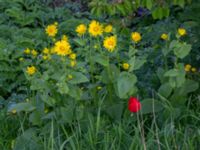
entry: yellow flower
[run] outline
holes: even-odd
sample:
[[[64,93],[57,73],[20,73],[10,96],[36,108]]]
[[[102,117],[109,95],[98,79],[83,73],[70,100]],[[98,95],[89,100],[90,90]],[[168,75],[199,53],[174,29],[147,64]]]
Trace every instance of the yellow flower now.
[[[188,72],[189,72],[192,66],[190,64],[186,64],[188,65],[185,65],[185,71]]]
[[[112,32],[113,28],[112,25],[107,25],[106,27],[105,25],[104,32],[108,33]]]
[[[59,22],[54,22],[54,26],[55,24],[57,27],[58,23]]]
[[[57,24],[56,23],[54,24],[48,25],[45,30],[47,35],[51,37],[54,37],[57,33]]]
[[[31,52],[29,48],[28,48],[24,50],[25,55],[26,54],[30,54],[30,52]]]
[[[85,34],[87,29],[86,25],[82,24],[78,25],[76,28],[76,32],[77,32],[79,36],[81,36]]]
[[[48,113],[49,111],[49,109],[47,108],[45,108],[44,113]]]
[[[164,33],[161,35],[161,39],[166,40],[168,40],[168,34]]]
[[[31,53],[35,58],[38,54],[39,53],[35,50],[32,50]]]
[[[50,58],[50,56],[48,55],[44,55],[41,57],[45,60],[51,59]]]
[[[33,75],[36,71],[36,68],[33,66],[29,66],[31,67],[27,67],[26,71],[29,75]]]
[[[77,54],[73,53],[69,55],[70,59],[75,60],[76,59],[76,55]]]
[[[103,26],[98,22],[94,20],[90,22],[92,23],[89,24],[89,31],[90,35],[95,36],[93,37],[99,36],[103,34]]]
[[[55,54],[55,47],[51,47],[53,48],[50,48],[50,54]]]
[[[97,90],[101,90],[103,88],[101,86],[97,86]]]
[[[16,109],[14,109],[10,112],[13,114],[16,114],[17,113]]]
[[[142,38],[140,33],[138,32],[132,32],[131,36],[133,41],[136,43],[139,43],[137,42],[141,41]]]
[[[20,56],[19,61],[23,61],[24,59],[25,58],[21,57]]]
[[[116,47],[117,41],[117,40],[116,36],[109,36],[111,37],[106,37],[103,42],[104,47],[110,52],[113,52],[115,47]]]
[[[74,61],[70,61],[70,66],[73,67],[76,65],[76,61],[72,60]]]
[[[67,43],[68,41],[68,37],[65,35],[63,35],[62,38],[62,40],[66,41]]]
[[[48,48],[44,48],[42,52],[45,54],[49,54],[49,49]]]
[[[128,63],[123,63],[122,66],[124,70],[128,70],[130,66]]]
[[[192,72],[196,72],[198,70],[194,67],[192,67],[191,70]]]
[[[54,49],[56,54],[58,55],[65,56],[70,54],[71,52],[71,46],[70,45],[67,41],[63,40],[59,40],[61,41],[57,41],[55,44],[55,45]]]
[[[178,30],[178,34],[181,36],[183,36],[187,34],[185,29],[183,28],[179,28]]]
[[[68,75],[68,79],[70,80],[74,77],[72,75]]]

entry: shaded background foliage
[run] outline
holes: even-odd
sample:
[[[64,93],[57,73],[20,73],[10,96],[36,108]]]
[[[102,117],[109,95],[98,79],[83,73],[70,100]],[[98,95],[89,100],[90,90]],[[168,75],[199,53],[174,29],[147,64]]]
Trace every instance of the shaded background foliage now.
[[[137,121],[135,117],[130,118],[126,113],[122,116],[122,109],[120,104],[113,106],[109,109],[110,116],[103,118],[100,137],[96,137],[94,129],[97,113],[89,114],[87,119],[76,122],[67,126],[70,130],[70,134],[67,136],[63,134],[59,134],[63,127],[53,121],[43,126],[34,126],[30,124],[27,117],[23,118],[23,114],[16,116],[7,116],[6,113],[6,107],[23,100],[30,94],[27,88],[27,82],[18,60],[23,52],[25,47],[36,48],[40,49],[45,45],[44,40],[46,37],[44,30],[45,26],[55,21],[61,22],[60,27],[60,33],[64,32],[74,37],[74,27],[83,22],[89,22],[89,19],[98,19],[105,22],[111,23],[117,27],[117,31],[126,39],[130,38],[128,33],[135,30],[145,33],[143,37],[142,49],[140,55],[144,56],[148,56],[147,62],[140,70],[136,71],[138,78],[139,95],[142,97],[154,96],[153,91],[159,89],[160,81],[156,73],[157,67],[163,67],[161,47],[156,43],[163,44],[159,41],[161,33],[168,32],[175,32],[179,26],[186,28],[189,35],[183,39],[192,45],[192,53],[183,60],[185,63],[189,63],[198,68],[199,67],[200,57],[199,51],[200,47],[200,31],[199,27],[200,23],[199,16],[200,0],[193,0],[191,4],[183,8],[185,1],[179,0],[177,5],[169,5],[163,8],[171,10],[163,16],[156,16],[162,11],[157,3],[150,4],[148,0],[141,5],[141,8],[136,7],[126,8],[130,4],[130,0],[120,1],[110,1],[108,4],[107,1],[83,1],[79,0],[75,1],[59,0],[14,0],[10,1],[4,0],[0,0],[0,75],[0,109],[4,108],[1,112],[1,126],[0,141],[0,148],[5,149],[12,146],[12,140],[17,139],[15,149],[21,149],[20,145],[24,145],[25,149],[43,149],[44,143],[52,143],[47,139],[54,133],[55,139],[52,137],[57,148],[63,143],[58,143],[67,137],[70,142],[67,146],[74,148],[77,145],[84,149],[89,145],[94,148],[96,146],[102,149],[110,148],[117,149],[122,148],[126,149],[128,145],[132,145],[132,149],[139,149],[140,137],[139,131],[133,124]],[[199,145],[199,107],[200,103],[198,88],[198,92],[191,94],[187,104],[187,108],[182,111],[175,109],[171,113],[173,122],[167,122],[165,119],[169,116],[166,112],[163,116],[158,114],[158,123],[159,137],[162,142],[167,139],[169,143],[173,143],[176,138],[177,144],[168,145],[171,149],[175,148],[196,149]],[[153,115],[151,114],[144,117],[145,132],[148,139],[148,147],[152,149],[156,149],[155,143],[150,141],[155,140]],[[199,76],[191,76],[197,82],[199,82]],[[59,116],[57,119],[62,123],[63,116]],[[54,129],[57,131],[49,133],[49,129]],[[109,12],[112,8],[115,7],[115,12]],[[77,124],[81,126],[81,131],[77,128]],[[169,60],[173,61],[173,57],[169,56]],[[94,144],[99,142],[105,144]],[[118,121],[123,117],[120,123]],[[87,128],[89,123],[90,129]],[[152,128],[147,124],[151,124]],[[170,138],[175,135],[175,138]],[[29,129],[24,132],[23,130]],[[120,137],[119,139],[114,137]],[[20,123],[15,122],[20,121]],[[90,140],[95,139],[95,141]]]

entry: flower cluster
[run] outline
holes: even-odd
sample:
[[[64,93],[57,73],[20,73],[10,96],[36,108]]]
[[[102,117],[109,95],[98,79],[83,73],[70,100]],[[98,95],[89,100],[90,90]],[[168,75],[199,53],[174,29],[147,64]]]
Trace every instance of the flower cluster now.
[[[186,64],[185,67],[185,71],[188,72],[192,71],[193,72],[197,72],[197,69],[196,68],[191,66],[190,64]]]

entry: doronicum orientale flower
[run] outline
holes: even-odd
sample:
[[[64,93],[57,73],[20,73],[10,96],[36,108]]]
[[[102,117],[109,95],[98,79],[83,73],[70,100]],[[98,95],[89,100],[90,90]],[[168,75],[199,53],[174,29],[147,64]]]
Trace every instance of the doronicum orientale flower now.
[[[108,33],[112,32],[113,28],[112,25],[107,25],[106,27],[105,25],[104,32]]]
[[[110,52],[113,52],[115,48],[117,43],[117,39],[116,36],[109,36],[111,37],[106,37],[103,42],[103,46]]]
[[[90,22],[92,23],[89,24],[89,31],[90,35],[95,37],[99,36],[103,34],[103,26],[98,22],[94,20]]]
[[[29,66],[28,68],[27,66],[26,73],[30,75],[31,75],[35,74],[36,70],[36,67],[34,66]]]
[[[87,29],[86,25],[82,24],[81,24],[77,26],[76,29],[77,34],[80,36],[84,35],[86,33]]]
[[[140,41],[141,41],[142,38],[140,33],[138,32],[132,32],[131,37],[134,42],[137,43]]]
[[[71,54],[71,47],[69,43],[70,42],[68,42],[64,40],[61,40],[56,42],[54,47],[54,51],[57,55],[64,56]]]
[[[164,40],[168,40],[168,34],[164,33],[161,35],[161,39]]]
[[[178,34],[181,36],[183,36],[187,34],[186,30],[183,28],[179,28],[178,30]]]
[[[54,37],[57,33],[57,25],[55,24],[50,24],[52,25],[48,25],[45,30],[47,35],[51,37]]]
[[[128,70],[130,66],[128,63],[123,63],[122,66],[124,70]]]

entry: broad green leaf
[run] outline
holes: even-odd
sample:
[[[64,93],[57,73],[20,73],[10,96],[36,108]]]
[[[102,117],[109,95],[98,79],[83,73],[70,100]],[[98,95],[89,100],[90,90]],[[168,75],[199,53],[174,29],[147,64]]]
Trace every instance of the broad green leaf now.
[[[197,82],[193,80],[186,80],[183,85],[179,88],[177,92],[181,95],[182,94],[186,94],[196,91],[199,87],[199,86],[198,82]]]
[[[118,78],[117,83],[118,94],[120,98],[126,98],[132,94],[134,88],[135,88],[134,86],[137,81],[137,79],[135,75],[133,74],[131,74],[127,72],[124,72],[120,73],[120,74]]]
[[[159,93],[166,98],[168,98],[172,92],[172,88],[169,83],[164,83],[166,84],[162,84],[158,90]]]
[[[190,44],[182,44],[181,47],[178,47],[174,48],[174,53],[177,57],[182,59],[188,55],[191,50],[191,48],[192,48]]]
[[[153,99],[145,99],[141,101],[141,112],[142,114],[146,114],[150,113],[157,112],[161,111],[163,108],[163,107],[162,103],[157,100]]]
[[[63,80],[63,82],[60,82],[56,84],[58,88],[58,92],[62,94],[68,94],[69,90],[69,88],[67,84],[67,82],[66,84]]]
[[[164,74],[164,76],[169,77],[174,77],[178,76],[179,73],[177,69],[172,69],[168,71]]]
[[[109,65],[109,58],[107,56],[101,55],[95,55],[93,58],[94,61],[106,67]]]
[[[18,103],[15,105],[11,108],[10,107],[10,111],[15,110],[18,112],[24,111],[27,112],[33,111],[35,108],[34,106],[29,103]]]
[[[77,84],[84,83],[89,81],[87,77],[83,74],[80,72],[73,72],[71,73],[72,77],[72,79],[68,82],[72,84]]]
[[[129,72],[130,71],[137,70],[143,66],[143,64],[147,61],[145,60],[147,59],[143,58],[134,57],[130,59],[128,63],[130,64]]]

